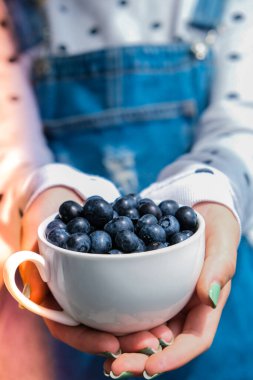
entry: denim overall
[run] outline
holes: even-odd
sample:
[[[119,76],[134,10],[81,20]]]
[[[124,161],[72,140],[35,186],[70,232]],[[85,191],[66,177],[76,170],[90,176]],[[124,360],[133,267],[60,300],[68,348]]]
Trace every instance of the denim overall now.
[[[205,52],[198,50],[198,46],[181,41],[176,41],[167,45],[119,47],[72,56],[49,56],[34,65],[33,76],[35,90],[45,130],[47,141],[55,156],[56,161],[69,164],[88,173],[97,174],[108,178],[114,182],[123,193],[139,191],[154,182],[159,171],[165,166],[190,150],[194,140],[198,118],[208,105],[213,72],[212,49]],[[220,324],[212,346],[208,351],[182,368],[160,376],[161,379],[194,380],[253,380],[252,356],[253,352],[253,336],[250,332],[250,327],[253,320],[253,310],[250,306],[249,300],[253,289],[253,257],[251,249],[246,240],[242,238],[238,258],[237,273],[233,281],[232,293],[224,310]],[[57,370],[59,380],[71,379],[76,380],[95,380],[106,379],[102,373],[103,358],[81,353],[61,343],[55,342],[55,356],[59,358]],[[200,30],[204,38],[209,31],[217,28],[221,20],[224,2],[220,0],[198,0],[192,16],[191,26]],[[24,50],[39,41],[38,28],[35,34],[29,33],[29,24],[20,21],[28,12],[31,23],[35,24],[38,16],[30,2],[30,9],[20,6],[20,18],[16,20],[22,30],[20,48]],[[19,4],[27,2],[23,0]]]

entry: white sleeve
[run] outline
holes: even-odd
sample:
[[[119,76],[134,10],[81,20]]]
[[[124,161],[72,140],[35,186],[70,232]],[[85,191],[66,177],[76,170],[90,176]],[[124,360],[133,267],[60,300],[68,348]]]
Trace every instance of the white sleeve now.
[[[63,186],[73,189],[83,198],[96,194],[100,194],[110,201],[119,196],[119,192],[114,185],[100,177],[86,175],[66,165],[53,163],[53,156],[47,145],[43,134],[42,125],[29,77],[33,54],[28,53],[18,56],[16,53],[15,42],[11,31],[9,19],[4,3],[0,1],[0,126],[1,130],[0,137],[0,220],[7,221],[13,207],[18,207],[21,212],[25,211],[36,197],[45,190],[54,186]]]
[[[251,1],[237,2],[231,1],[224,18],[223,30],[218,37],[214,50],[216,67],[212,90],[210,105],[199,120],[198,131],[195,143],[190,153],[183,156],[171,165],[167,167],[161,172],[157,182],[143,192],[143,196],[149,196],[159,199],[167,197],[178,199],[181,203],[192,205],[202,201],[211,201],[220,203],[226,206],[234,213],[241,225],[243,232],[247,232],[253,223],[253,114],[253,30],[252,26],[253,20]]]
[[[11,24],[8,13],[2,1],[0,3],[0,110],[0,192],[4,200],[6,194],[15,189],[15,194],[14,199],[18,198],[18,191],[25,174],[37,167],[47,164],[53,160],[51,153],[47,146],[43,136],[41,124],[29,77],[29,72],[30,60],[29,55],[17,55],[15,41],[12,35]]]

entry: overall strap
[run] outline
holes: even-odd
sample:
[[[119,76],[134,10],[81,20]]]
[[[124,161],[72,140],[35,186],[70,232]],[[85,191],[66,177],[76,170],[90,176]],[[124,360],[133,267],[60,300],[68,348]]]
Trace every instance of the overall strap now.
[[[196,3],[195,9],[194,9],[190,23],[191,26],[205,31],[218,29],[217,28],[220,24],[223,14],[227,1],[228,0],[197,0]]]
[[[20,52],[22,52],[42,42],[44,38],[44,17],[40,3],[40,0],[5,0],[11,19],[12,25],[17,42],[17,45]]]

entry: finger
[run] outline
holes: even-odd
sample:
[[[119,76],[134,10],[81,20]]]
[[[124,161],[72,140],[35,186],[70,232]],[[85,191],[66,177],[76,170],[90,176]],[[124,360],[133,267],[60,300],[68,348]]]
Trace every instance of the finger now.
[[[40,195],[36,199],[32,204],[24,215],[22,222],[22,235],[21,246],[23,250],[30,250],[39,253],[37,241],[37,231],[38,227],[43,220],[54,213],[58,211],[60,204],[66,200],[71,199],[81,203],[80,198],[72,191],[64,188],[56,187],[47,190]],[[24,285],[29,286],[30,290],[30,299],[36,303],[40,303],[44,300],[48,290],[47,286],[41,279],[38,271],[35,265],[30,262],[25,262],[20,267],[20,273]]]
[[[46,324],[53,337],[71,346],[80,351],[92,354],[96,354],[117,353],[120,348],[119,340],[111,334],[105,332],[101,332],[90,328],[83,325],[72,327],[57,323],[50,320],[45,319]]]
[[[148,358],[145,365],[145,371],[150,376],[173,370],[182,366],[208,349],[211,345],[216,332],[222,311],[223,308],[229,294],[230,288],[230,282],[222,289],[220,301],[216,309],[212,309],[206,305],[201,304],[190,311],[186,319],[182,333],[177,336],[173,344],[162,351]]]
[[[164,324],[161,325],[156,327],[150,330],[150,334],[151,332],[158,340],[161,346],[162,347],[166,347],[172,344],[172,343],[174,339],[174,335],[172,331],[169,327],[168,325]]]
[[[46,297],[49,291],[47,284],[43,282],[41,278],[38,270],[36,266],[31,262],[28,261],[23,263],[19,266],[19,270],[23,284],[24,284],[24,290],[28,288],[29,290],[29,299],[38,304],[41,304]],[[34,252],[39,252],[37,242],[33,247],[26,248],[23,244],[22,249],[26,250],[30,250]]]
[[[110,377],[115,379],[120,378],[127,376],[142,376],[143,371],[145,367],[146,359],[147,361],[148,356],[140,353],[124,353],[116,359],[112,361],[108,359],[104,364],[104,371],[107,376],[109,375]]]
[[[120,344],[122,352],[141,352],[148,355],[158,351],[160,348],[160,346],[158,338],[148,331],[142,331],[136,333],[130,334],[122,337],[118,337]]]
[[[45,282],[43,282],[41,278],[38,270],[36,266],[30,261],[26,261],[19,266],[19,270],[24,287],[29,287],[29,298],[34,302],[40,304],[45,298],[48,292],[48,288]],[[37,226],[40,222],[39,220],[33,224],[27,223],[23,224],[22,235],[22,239],[21,246],[22,250],[26,250],[35,252],[39,254],[39,250],[37,240]]]
[[[204,264],[197,286],[197,292],[199,297],[202,302],[208,305],[216,306],[219,297],[220,289],[234,276],[236,265],[237,249],[239,242],[239,225],[232,213],[226,207],[216,204],[201,204],[195,207],[204,216],[206,223],[206,256]]]
[[[0,204],[0,290],[3,283],[3,272],[1,269],[6,259],[14,252],[20,250],[21,220],[20,214],[17,206],[13,204],[13,199],[10,199],[9,195],[7,194],[2,196]]]

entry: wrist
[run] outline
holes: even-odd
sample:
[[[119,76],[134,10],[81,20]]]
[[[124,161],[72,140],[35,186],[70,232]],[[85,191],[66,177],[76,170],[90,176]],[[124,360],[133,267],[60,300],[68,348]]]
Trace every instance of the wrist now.
[[[23,194],[23,209],[25,213],[30,206],[41,194],[50,189],[61,189],[60,192],[71,191],[70,195],[76,196],[79,201],[82,201],[92,195],[99,195],[109,202],[111,202],[119,196],[119,192],[113,183],[101,177],[92,175],[88,175],[67,165],[55,163],[46,165],[35,170],[27,179],[24,183],[21,193]]]

